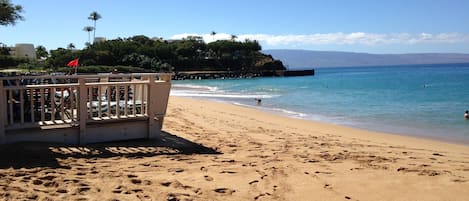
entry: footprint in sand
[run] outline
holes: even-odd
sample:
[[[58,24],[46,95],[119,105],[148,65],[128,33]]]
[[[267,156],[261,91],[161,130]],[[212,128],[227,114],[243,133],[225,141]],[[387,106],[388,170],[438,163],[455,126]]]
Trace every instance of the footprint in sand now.
[[[39,185],[43,184],[43,181],[39,180],[33,180],[33,184],[35,185]]]
[[[45,182],[43,185],[46,187],[54,187],[54,188],[59,186],[59,184],[54,181],[47,181],[49,182]]]
[[[213,181],[214,180],[213,177],[206,175],[204,177],[206,181]]]
[[[190,189],[194,188],[192,186],[184,185],[177,180],[174,180],[170,181],[164,181],[160,183],[163,186],[167,187],[171,187],[181,189]]]
[[[223,160],[220,162],[229,163],[233,163],[236,161],[233,159],[225,159],[227,160]]]
[[[163,186],[167,187],[171,185],[172,182],[168,181],[163,182],[159,183]]]
[[[261,179],[263,179],[269,175],[265,174],[265,172],[258,170],[255,171],[260,175],[261,175]]]
[[[76,174],[76,175],[81,176],[83,176],[87,174],[83,172],[79,172],[77,173]]]
[[[27,194],[25,197],[28,199],[33,200],[37,200],[38,196],[37,194]]]
[[[124,190],[122,188],[124,187],[121,185],[117,186],[112,192],[118,194],[119,194]]]
[[[139,200],[149,200],[152,198],[148,195],[143,195],[145,194],[141,195],[143,194],[137,194],[137,198],[139,198]]]
[[[56,179],[56,176],[50,175],[42,177],[41,177],[38,179],[45,180],[49,180],[50,181],[54,179],[55,177]]]
[[[172,172],[179,173],[184,172],[184,169],[182,168],[172,168],[168,169],[168,172]]]
[[[131,191],[135,193],[140,193],[144,191],[141,189],[132,189]]]
[[[24,176],[21,180],[21,182],[29,182],[31,180],[31,176]]]
[[[59,188],[59,190],[58,188],[56,192],[61,193],[65,193],[69,192],[65,189],[63,189]]]
[[[233,174],[238,173],[234,171],[224,170],[219,173],[224,174]]]
[[[259,180],[254,180],[248,183],[251,185],[259,182]]]
[[[140,184],[143,182],[139,179],[133,178],[132,180],[131,178],[131,183],[136,184]]]
[[[272,194],[268,193],[263,193],[261,194],[257,195],[259,196],[254,197],[254,200],[257,200],[262,197],[266,196],[270,196]]]
[[[228,194],[230,195],[234,193],[235,192],[237,191],[232,189],[226,188],[218,188],[213,190],[215,191],[215,192],[223,194]]]
[[[78,193],[83,193],[89,191],[91,188],[87,186],[84,186],[80,187],[77,189]]]

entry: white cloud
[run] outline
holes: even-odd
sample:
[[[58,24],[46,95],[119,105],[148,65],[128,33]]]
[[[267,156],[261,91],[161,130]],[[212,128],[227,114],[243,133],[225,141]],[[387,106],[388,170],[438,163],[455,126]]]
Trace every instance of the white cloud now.
[[[444,44],[465,43],[469,43],[469,34],[461,33],[444,33],[434,34],[424,33],[416,34],[404,33],[382,34],[358,32],[350,33],[342,33],[323,33],[303,35],[280,35],[258,34],[243,34],[237,36],[237,40],[244,41],[245,39],[256,40],[262,43],[273,47],[278,46],[293,46],[291,47],[310,45],[365,45],[369,46],[395,44]],[[189,36],[202,36],[206,42],[211,42],[215,40],[224,40],[231,39],[231,34],[221,33],[217,33],[216,35],[206,34],[195,34],[185,33],[172,36],[171,39],[180,39]]]

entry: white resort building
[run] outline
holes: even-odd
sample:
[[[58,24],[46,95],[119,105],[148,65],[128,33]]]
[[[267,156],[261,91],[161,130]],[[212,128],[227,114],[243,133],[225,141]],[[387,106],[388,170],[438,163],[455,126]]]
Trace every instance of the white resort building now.
[[[13,47],[11,47],[10,55],[20,58],[27,58],[32,60],[36,59],[36,53],[35,48],[33,44],[25,43],[21,43],[17,44]]]

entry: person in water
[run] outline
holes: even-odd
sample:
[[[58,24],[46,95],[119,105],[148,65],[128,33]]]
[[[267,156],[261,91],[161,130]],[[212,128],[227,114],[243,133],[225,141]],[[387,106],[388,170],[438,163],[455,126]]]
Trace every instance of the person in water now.
[[[469,118],[469,111],[466,110],[464,114],[464,117],[467,121]]]
[[[257,101],[257,105],[261,105],[262,100],[259,98],[254,99]]]

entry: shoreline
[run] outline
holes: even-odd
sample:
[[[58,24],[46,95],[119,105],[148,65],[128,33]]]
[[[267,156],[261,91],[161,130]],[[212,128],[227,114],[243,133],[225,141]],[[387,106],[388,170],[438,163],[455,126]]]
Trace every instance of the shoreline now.
[[[170,100],[178,99],[178,101],[189,102],[192,104],[195,103],[191,101],[198,102],[205,105],[209,104],[214,104],[218,107],[224,107],[222,108],[231,107],[240,107],[237,109],[244,110],[252,110],[251,113],[261,114],[264,116],[270,116],[273,118],[284,119],[303,122],[305,124],[317,125],[321,127],[327,128],[328,131],[332,129],[346,130],[350,131],[355,134],[360,134],[360,137],[371,137],[375,135],[383,137],[388,140],[391,138],[396,137],[400,141],[404,141],[408,140],[413,141],[421,141],[426,143],[435,144],[450,145],[461,146],[469,148],[469,146],[465,144],[458,143],[453,141],[442,140],[430,137],[401,133],[393,133],[382,131],[371,130],[363,128],[351,126],[337,124],[315,120],[309,119],[299,118],[292,116],[284,115],[283,113],[261,108],[256,108],[256,106],[247,105],[241,104],[236,104],[231,102],[219,100],[211,100],[202,98],[192,97],[184,97],[170,96]],[[382,139],[381,137],[377,139]],[[362,136],[362,134],[366,134]]]
[[[324,121],[316,119],[304,118],[297,115],[300,114],[304,114],[300,112],[295,111],[291,111],[279,108],[269,108],[235,102],[227,100],[215,99],[211,99],[204,97],[178,96],[177,95],[173,97],[201,100],[220,103],[224,104],[228,104],[260,111],[268,113],[273,115],[277,115],[289,118],[297,119],[319,123],[324,123],[324,124],[340,126],[362,130],[384,134],[389,135],[401,136],[434,141],[453,144],[461,145],[465,146],[469,146],[469,140],[465,139],[461,137],[451,136],[443,136],[429,135],[417,134],[398,132],[391,132],[380,129],[383,126],[378,126],[374,128],[368,128],[352,125],[344,125],[342,124],[329,122],[325,120]],[[198,89],[188,88],[191,90],[204,90],[202,89]],[[183,87],[179,87],[179,89],[186,89]],[[290,114],[294,112],[296,114]]]

